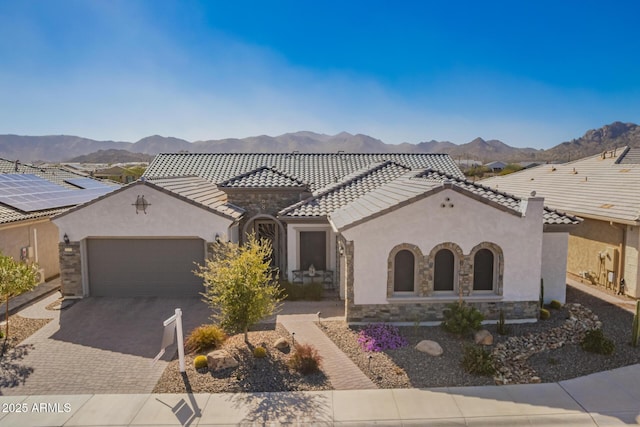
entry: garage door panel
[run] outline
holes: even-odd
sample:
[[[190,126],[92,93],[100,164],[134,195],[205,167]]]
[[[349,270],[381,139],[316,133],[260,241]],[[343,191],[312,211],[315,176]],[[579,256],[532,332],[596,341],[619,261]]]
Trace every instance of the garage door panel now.
[[[203,291],[202,280],[192,273],[196,268],[195,262],[202,264],[204,260],[204,242],[200,239],[88,239],[87,245],[90,295],[97,296],[196,296]]]

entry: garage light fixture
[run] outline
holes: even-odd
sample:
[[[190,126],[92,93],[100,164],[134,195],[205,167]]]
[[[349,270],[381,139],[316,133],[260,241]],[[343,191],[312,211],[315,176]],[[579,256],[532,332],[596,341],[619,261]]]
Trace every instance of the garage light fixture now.
[[[146,201],[144,197],[144,195],[138,195],[135,203],[131,205],[136,206],[136,214],[138,214],[141,210],[145,214],[147,214],[146,210],[148,206],[152,205]]]
[[[67,234],[65,233],[63,237],[64,242],[65,244],[69,244],[70,242],[70,240]]]

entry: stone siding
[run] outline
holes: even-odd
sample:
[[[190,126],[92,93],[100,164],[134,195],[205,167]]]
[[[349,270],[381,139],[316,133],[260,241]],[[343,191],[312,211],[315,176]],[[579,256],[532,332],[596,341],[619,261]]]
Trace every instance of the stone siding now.
[[[60,274],[61,282],[61,292],[64,297],[68,296],[83,297],[82,274],[82,270],[81,247],[80,242],[70,242],[69,244],[59,243]]]
[[[345,289],[345,316],[348,323],[397,322],[430,322],[443,320],[443,312],[447,305],[458,300],[454,299],[446,301],[430,300],[406,302],[390,300],[388,304],[355,304],[354,295],[354,241],[347,241],[340,235],[339,240],[344,250],[346,274]],[[463,290],[471,291],[473,283],[473,256],[477,250],[484,248],[492,249],[497,257],[498,267],[497,287],[494,291],[502,293],[503,259],[502,251],[498,246],[488,242],[484,242],[474,247],[469,256],[464,256],[461,249],[452,243],[444,243],[435,247],[427,256],[423,257],[420,250],[417,246],[406,244],[397,245],[390,253],[388,261],[388,273],[387,294],[390,299],[393,288],[393,258],[399,250],[410,250],[417,258],[417,270],[422,277],[415,278],[418,282],[418,291],[422,297],[428,297],[433,292],[433,266],[435,254],[438,250],[445,248],[454,251],[459,263],[457,272],[462,283]],[[507,320],[529,320],[538,318],[539,310],[539,301],[482,301],[464,298],[465,302],[476,308],[484,315],[486,320],[497,320],[502,309]]]
[[[243,218],[250,218],[259,214],[264,214],[276,216],[279,211],[287,207],[300,201],[302,196],[309,195],[300,189],[272,191],[264,191],[258,190],[250,191],[242,190],[224,189],[227,194],[228,202],[235,205],[243,208],[246,212]]]
[[[443,320],[443,310],[453,301],[443,302],[426,301],[411,303],[394,303],[374,305],[361,305],[347,304],[346,320],[350,323],[400,322],[430,322]],[[502,309],[507,320],[513,320],[538,319],[539,301],[520,301],[516,302],[498,301],[466,301],[467,304],[476,308],[485,316],[485,320],[497,320]]]
[[[454,243],[444,242],[434,247],[427,256],[423,256],[422,252],[418,246],[411,244],[403,243],[396,246],[390,251],[387,263],[387,297],[392,299],[394,292],[395,255],[402,250],[408,250],[414,255],[415,267],[415,281],[414,292],[415,296],[422,297],[432,296],[434,289],[434,275],[435,255],[442,249],[450,250],[454,255],[457,262],[455,266],[456,279],[452,293],[458,295],[468,296],[473,294],[474,268],[474,256],[480,249],[490,249],[495,258],[494,265],[498,270],[494,272],[495,280],[493,291],[496,295],[503,295],[504,256],[500,246],[490,242],[483,242],[475,246],[466,257],[461,248]]]

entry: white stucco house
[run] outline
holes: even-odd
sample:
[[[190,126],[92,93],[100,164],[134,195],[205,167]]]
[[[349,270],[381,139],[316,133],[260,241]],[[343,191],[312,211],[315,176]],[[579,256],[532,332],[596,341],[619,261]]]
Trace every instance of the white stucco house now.
[[[272,263],[283,279],[300,283],[321,282],[345,301],[346,317],[349,322],[439,320],[445,304],[462,298],[480,309],[490,319],[495,319],[502,309],[510,320],[532,320],[537,318],[541,278],[544,282],[546,298],[564,300],[568,231],[580,223],[580,219],[545,208],[541,197],[518,198],[466,181],[449,156],[432,154],[159,154],[141,180],[53,218],[60,231],[60,256],[63,267],[63,292],[68,296],[133,296],[196,295],[204,288],[193,274],[194,262],[201,263],[219,238],[241,243],[249,232],[270,240],[274,249]],[[62,242],[65,233],[70,243]]]
[[[25,164],[18,161],[0,158],[0,253],[21,261],[38,265],[40,281],[53,279],[60,274],[58,250],[59,236],[57,227],[50,221],[51,217],[68,209],[78,203],[78,194],[82,197],[87,187],[104,186],[106,192],[115,187],[114,183],[93,180],[84,175],[58,167]],[[66,196],[73,194],[71,198]]]

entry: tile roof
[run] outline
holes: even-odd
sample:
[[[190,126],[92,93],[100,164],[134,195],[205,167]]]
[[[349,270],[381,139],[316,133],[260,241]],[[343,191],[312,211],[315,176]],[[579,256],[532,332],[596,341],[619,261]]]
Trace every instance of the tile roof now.
[[[19,174],[33,174],[49,181],[68,188],[72,190],[78,188],[65,182],[66,179],[86,177],[86,175],[70,171],[62,168],[54,167],[39,167],[31,165],[19,163],[17,167],[15,162],[0,158],[0,173]]]
[[[27,164],[17,163],[13,161],[0,158],[0,174],[32,174],[69,189],[76,189],[78,188],[64,181],[68,179],[81,178],[86,178],[86,175],[55,167],[40,167]],[[0,204],[0,224],[4,224],[16,222],[44,218],[49,218],[70,209],[70,207],[51,209],[26,213],[9,206]],[[108,185],[113,184],[101,181]]]
[[[381,154],[359,153],[204,153],[180,153],[174,154],[167,153],[157,155],[143,175],[148,178],[172,176],[198,176],[216,183],[221,183],[263,167],[273,168],[294,179],[306,183],[312,192],[342,181],[347,176],[372,164],[389,160],[413,169],[431,168],[459,177],[463,176],[459,169],[448,155],[440,154],[387,153]]]
[[[616,161],[616,164],[631,164],[640,165],[640,148],[635,148],[629,147],[628,149],[624,150],[622,154],[618,158]]]
[[[353,174],[346,176],[344,181],[338,184],[334,184],[315,193],[312,197],[291,206],[279,212],[279,216],[284,218],[307,217],[324,217],[378,187],[396,178],[411,169],[391,161],[386,161],[381,163],[375,164]]]
[[[640,163],[634,163],[640,154],[637,149],[619,149],[612,151],[563,164],[547,164],[503,176],[489,178],[481,181],[484,185],[520,196],[528,195],[534,190],[538,196],[545,198],[545,205],[558,210],[581,216],[629,224],[640,224]]]
[[[204,179],[197,177],[172,177],[168,178],[157,178],[148,180],[148,182],[189,200],[195,203],[213,210],[235,219],[239,218],[244,212],[244,210],[227,202],[227,195],[214,184]]]
[[[225,188],[306,188],[307,184],[302,181],[284,173],[272,167],[263,166],[225,181],[218,184],[218,187]]]
[[[521,205],[522,197],[517,197],[507,193],[493,189],[480,183],[464,180],[433,171],[428,171],[418,176],[425,178],[435,179],[444,177],[445,180],[453,181],[458,186],[486,199],[499,204],[510,209],[519,210]],[[553,209],[545,205],[543,215],[543,223],[547,225],[578,225],[581,221],[579,218]]]
[[[521,199],[463,179],[436,171],[430,170],[417,172],[413,171],[406,173],[391,181],[367,193],[361,197],[343,206],[330,214],[331,221],[337,229],[344,229],[369,218],[404,205],[440,190],[446,185],[450,185],[454,189],[472,194],[489,203],[493,203],[515,214],[521,215]],[[581,222],[578,218],[563,214],[545,207],[543,214],[543,223],[548,226],[558,225],[567,226],[577,225]]]

